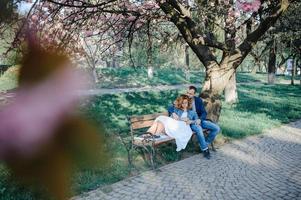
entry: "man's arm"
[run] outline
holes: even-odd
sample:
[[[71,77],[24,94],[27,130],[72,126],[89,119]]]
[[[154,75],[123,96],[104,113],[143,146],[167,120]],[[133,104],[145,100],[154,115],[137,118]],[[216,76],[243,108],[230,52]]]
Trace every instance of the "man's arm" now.
[[[190,111],[192,112],[191,117],[192,124],[196,124],[199,125],[201,121],[200,120],[197,113],[194,111]]]
[[[196,107],[198,114],[199,116],[200,114],[200,118],[203,120],[206,120],[207,114],[204,104],[202,99],[197,97],[196,100],[197,102],[198,100],[198,106],[196,106],[197,108]]]

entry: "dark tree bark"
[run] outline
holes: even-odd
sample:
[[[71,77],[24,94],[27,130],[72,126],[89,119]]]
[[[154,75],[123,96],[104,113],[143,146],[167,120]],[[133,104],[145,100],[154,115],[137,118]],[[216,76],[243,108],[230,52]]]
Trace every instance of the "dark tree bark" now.
[[[147,24],[147,33],[148,37],[147,46],[147,64],[148,74],[148,78],[151,79],[153,78],[153,74],[152,57],[152,40],[150,32],[151,32],[150,27],[150,21],[148,21]]]
[[[268,72],[268,84],[274,84],[275,80],[276,64],[276,46],[274,45],[272,45],[270,49],[269,55]]]
[[[117,68],[118,66],[118,62],[115,56],[116,55],[113,55],[112,60],[112,68]]]
[[[185,79],[188,80],[190,79],[189,74],[189,45],[185,45],[185,61],[184,59],[185,65],[185,70],[184,68],[185,72]]]
[[[294,85],[294,80],[296,72],[295,57],[295,55],[292,60],[292,68],[291,81],[291,85]]]
[[[296,61],[296,68],[299,67],[299,71],[300,75],[299,74],[300,78],[300,87],[301,85],[301,60],[299,57]]]

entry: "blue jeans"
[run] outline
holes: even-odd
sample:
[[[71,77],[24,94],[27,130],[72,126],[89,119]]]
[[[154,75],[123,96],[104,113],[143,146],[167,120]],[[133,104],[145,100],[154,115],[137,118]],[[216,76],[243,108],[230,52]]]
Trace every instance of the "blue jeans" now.
[[[201,149],[203,151],[207,149],[208,149],[208,145],[206,141],[203,133],[202,128],[200,125],[192,124],[191,123],[191,128],[193,132],[195,132],[196,135]]]
[[[209,134],[207,138],[207,144],[211,144],[214,140],[216,136],[219,132],[220,131],[220,127],[216,124],[210,121],[204,120],[203,120],[201,124],[201,125],[203,129],[207,129],[209,130]]]

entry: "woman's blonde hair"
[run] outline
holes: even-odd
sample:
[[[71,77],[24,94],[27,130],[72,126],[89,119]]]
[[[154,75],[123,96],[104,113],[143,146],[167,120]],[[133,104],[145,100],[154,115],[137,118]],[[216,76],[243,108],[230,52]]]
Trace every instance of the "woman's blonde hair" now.
[[[188,105],[187,109],[191,109],[192,107],[192,102],[191,98],[188,97],[190,96],[183,94],[181,95],[175,100],[174,105],[177,109],[179,109],[183,110],[183,108],[182,104],[184,100],[187,100],[188,101]]]

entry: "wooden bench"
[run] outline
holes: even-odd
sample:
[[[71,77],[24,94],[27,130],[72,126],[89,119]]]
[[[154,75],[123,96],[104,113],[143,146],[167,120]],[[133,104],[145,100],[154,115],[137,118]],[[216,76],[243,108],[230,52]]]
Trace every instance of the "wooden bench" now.
[[[161,113],[157,113],[145,115],[136,115],[128,117],[128,120],[130,125],[130,129],[132,145],[132,149],[142,149],[142,151],[148,152],[150,163],[153,169],[155,169],[156,147],[157,147],[162,144],[172,142],[176,141],[175,140],[175,139],[166,135],[161,134],[161,138],[155,138],[153,137],[149,138],[145,138],[142,136],[146,131],[154,122],[155,119],[159,116],[168,116],[168,112],[165,112]],[[209,131],[205,130],[204,131],[205,136],[207,136]],[[213,143],[211,145],[213,150],[215,150]]]

